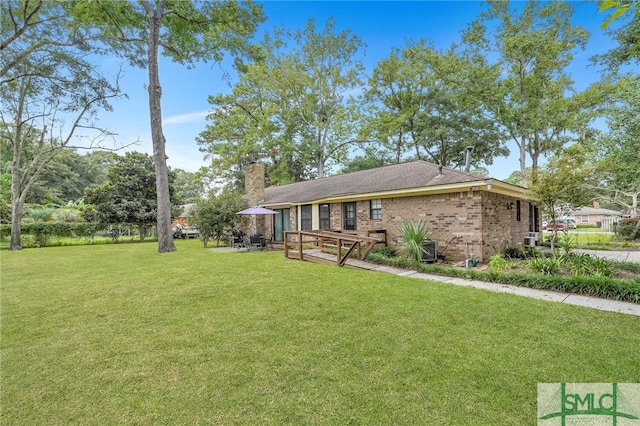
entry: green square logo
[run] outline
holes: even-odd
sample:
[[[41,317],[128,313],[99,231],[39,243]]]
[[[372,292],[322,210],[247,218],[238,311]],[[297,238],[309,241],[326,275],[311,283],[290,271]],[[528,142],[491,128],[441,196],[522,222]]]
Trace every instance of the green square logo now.
[[[640,383],[543,383],[538,385],[538,409],[537,413],[538,425],[544,426],[601,425],[626,426],[640,426]]]

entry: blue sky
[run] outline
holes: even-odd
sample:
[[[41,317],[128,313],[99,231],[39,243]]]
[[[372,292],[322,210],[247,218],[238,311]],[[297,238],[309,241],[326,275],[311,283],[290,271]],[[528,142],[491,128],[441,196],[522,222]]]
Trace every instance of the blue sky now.
[[[337,1],[324,2],[268,1],[262,3],[267,19],[257,32],[256,39],[261,38],[264,32],[274,27],[283,27],[293,30],[303,27],[309,18],[315,18],[317,27],[321,28],[329,17],[334,17],[337,30],[349,29],[367,44],[363,59],[369,75],[378,61],[387,57],[392,47],[404,47],[407,39],[428,39],[439,49],[443,49],[460,40],[460,33],[486,6],[479,2],[453,1],[376,2],[366,1],[347,2]],[[169,167],[195,171],[206,164],[195,139],[207,124],[205,117],[210,107],[207,101],[209,95],[229,92],[231,82],[223,76],[236,77],[230,62],[202,64],[191,70],[164,59],[160,65],[160,77],[163,88],[162,106]],[[129,97],[113,104],[114,112],[104,112],[99,115],[99,124],[117,133],[117,141],[124,144],[140,138],[140,144],[127,149],[152,153],[146,85],[147,79],[146,70],[132,68],[124,64],[125,75],[120,84]],[[598,69],[589,65],[589,57],[605,52],[615,45],[600,29],[604,16],[598,12],[596,2],[575,3],[578,12],[574,15],[574,23],[582,25],[591,35],[587,49],[577,53],[569,71],[576,82],[575,89],[582,90],[599,79]],[[514,146],[510,147],[512,154],[509,158],[497,158],[492,166],[487,167],[494,178],[503,179],[519,168]],[[121,60],[114,58],[101,58],[101,66],[105,72],[114,74]]]

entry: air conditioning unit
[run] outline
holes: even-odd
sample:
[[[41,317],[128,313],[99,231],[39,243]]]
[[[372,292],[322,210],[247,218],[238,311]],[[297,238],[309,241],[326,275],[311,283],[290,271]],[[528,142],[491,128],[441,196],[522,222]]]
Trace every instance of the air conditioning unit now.
[[[531,237],[529,236],[524,238],[524,246],[527,247],[535,247],[536,245],[536,241],[535,237]]]
[[[537,232],[529,232],[528,235],[529,237],[533,238],[537,241],[539,238],[539,233]]]
[[[423,242],[423,249],[421,263],[429,263],[437,261],[438,243],[436,240],[424,239]]]

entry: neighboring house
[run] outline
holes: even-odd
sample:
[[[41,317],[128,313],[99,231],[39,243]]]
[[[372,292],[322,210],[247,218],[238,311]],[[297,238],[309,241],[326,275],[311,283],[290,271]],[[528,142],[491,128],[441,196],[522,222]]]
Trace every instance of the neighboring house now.
[[[606,218],[611,218],[616,221],[621,218],[621,212],[608,209],[600,208],[599,202],[595,201],[592,207],[582,207],[579,209],[570,213],[569,217],[575,219],[577,225],[602,225]]]
[[[186,204],[181,206],[181,212],[178,217],[174,217],[171,225],[174,238],[197,238],[199,234],[197,229],[188,225],[188,217],[194,205],[195,204]]]
[[[175,228],[176,225],[180,225],[183,227],[187,227],[188,225],[187,220],[192,208],[193,208],[194,204],[185,204],[180,206],[181,210],[181,212],[178,216],[173,218],[172,224],[172,228]]]
[[[475,257],[482,262],[487,262],[491,256],[507,247],[522,246],[529,232],[539,232],[541,219],[538,209],[527,197],[527,190],[522,187],[422,161],[409,162],[280,186],[264,187],[264,165],[252,162],[246,169],[245,182],[245,196],[250,205],[259,205],[278,211],[276,215],[265,217],[257,230],[270,234],[275,242],[283,241],[283,230],[323,230],[362,231],[385,230],[389,244],[402,246],[399,227],[407,221],[425,220],[433,236],[439,243],[439,250],[449,260],[462,260]]]

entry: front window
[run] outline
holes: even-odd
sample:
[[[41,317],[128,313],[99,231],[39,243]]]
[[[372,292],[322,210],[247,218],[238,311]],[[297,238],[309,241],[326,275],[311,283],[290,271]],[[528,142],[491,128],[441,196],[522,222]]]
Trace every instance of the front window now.
[[[589,221],[589,216],[587,215],[581,215],[581,222],[584,223],[588,223]]]
[[[301,208],[301,230],[311,230],[313,229],[312,220],[312,205],[308,204],[310,205],[302,205]]]
[[[321,230],[330,230],[330,205],[328,204],[320,204],[319,207],[319,226]]]
[[[356,202],[350,202],[348,203],[343,203],[343,230],[356,230]]]
[[[373,219],[382,219],[382,206],[381,201],[380,199],[370,200],[370,218]]]

